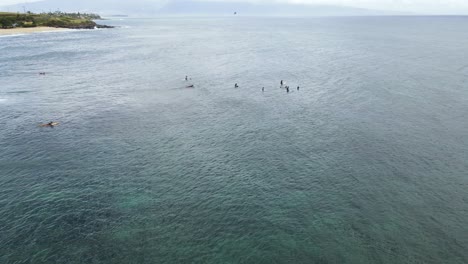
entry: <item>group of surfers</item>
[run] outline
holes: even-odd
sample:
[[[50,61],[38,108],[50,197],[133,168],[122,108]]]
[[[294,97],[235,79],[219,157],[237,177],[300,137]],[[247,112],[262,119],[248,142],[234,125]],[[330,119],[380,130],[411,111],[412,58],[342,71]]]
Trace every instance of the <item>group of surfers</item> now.
[[[51,121],[51,122],[39,125],[42,127],[54,127],[58,125],[59,123]],[[283,88],[283,87],[285,88],[287,93],[291,92],[290,91],[290,87],[288,86],[284,86],[284,82],[282,79],[280,82],[280,87]],[[194,86],[193,84],[185,86],[188,88],[194,88]],[[237,88],[239,87],[238,83],[235,83],[234,87]],[[189,80],[188,76],[185,76],[185,81],[187,81]],[[45,75],[45,72],[40,72],[39,74],[41,75]],[[262,92],[266,91],[265,90],[265,87],[262,87]],[[300,87],[298,85],[297,87],[297,91],[299,91]]]
[[[291,92],[290,91],[290,87],[288,86],[284,86],[284,82],[282,79],[280,82],[280,87],[283,88],[283,87],[285,88],[287,93]],[[187,86],[185,87],[187,88],[194,88],[194,85],[192,84]],[[235,83],[234,88],[238,88],[239,87],[238,83]],[[188,81],[189,80],[188,76],[185,76],[185,81]],[[297,91],[301,90],[300,89],[300,86],[297,86]],[[266,91],[265,90],[265,87],[262,87],[262,92]]]

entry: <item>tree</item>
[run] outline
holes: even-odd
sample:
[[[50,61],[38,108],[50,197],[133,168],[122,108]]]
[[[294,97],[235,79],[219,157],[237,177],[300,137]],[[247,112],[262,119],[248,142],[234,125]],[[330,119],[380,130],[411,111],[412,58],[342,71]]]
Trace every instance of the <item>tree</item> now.
[[[14,23],[14,20],[11,18],[9,17],[5,17],[0,19],[0,24],[2,24],[2,28],[12,28]]]

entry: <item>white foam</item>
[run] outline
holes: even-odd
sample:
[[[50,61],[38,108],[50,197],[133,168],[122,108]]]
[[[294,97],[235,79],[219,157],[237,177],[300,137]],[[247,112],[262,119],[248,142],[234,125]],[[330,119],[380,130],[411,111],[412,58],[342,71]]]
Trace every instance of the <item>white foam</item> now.
[[[0,38],[13,37],[22,36],[27,35],[29,34],[10,34],[8,35],[0,35]]]
[[[63,29],[61,30],[48,30],[33,32],[21,33],[17,33],[4,35],[0,35],[0,38],[13,37],[24,36],[37,34],[46,33],[69,33],[75,31],[79,31],[75,29]]]

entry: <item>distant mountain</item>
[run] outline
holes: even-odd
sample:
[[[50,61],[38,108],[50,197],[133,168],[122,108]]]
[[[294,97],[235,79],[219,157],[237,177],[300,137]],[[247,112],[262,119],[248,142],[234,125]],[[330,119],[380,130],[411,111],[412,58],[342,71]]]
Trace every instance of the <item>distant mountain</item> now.
[[[385,15],[396,14],[394,13],[357,8],[326,5],[309,5],[268,3],[256,4],[244,2],[225,2],[185,0],[168,0],[164,1],[140,0],[125,1],[115,0],[85,0],[75,1],[53,0],[42,0],[44,1],[7,6],[0,9],[6,11],[19,12],[23,11],[23,6],[27,11],[38,12],[59,11],[70,12],[91,12],[98,13],[102,15],[125,14],[135,16],[172,15],[233,15],[235,11],[240,15],[282,15],[319,16],[348,16]]]
[[[373,15],[382,15],[391,14],[388,12],[379,11],[357,8],[326,5],[315,5],[295,4],[263,3],[255,4],[244,2],[205,2],[181,0],[172,0],[158,11],[159,14],[169,14],[180,15],[184,14],[191,15],[229,15],[235,12],[240,15],[278,15],[323,16],[340,16]]]

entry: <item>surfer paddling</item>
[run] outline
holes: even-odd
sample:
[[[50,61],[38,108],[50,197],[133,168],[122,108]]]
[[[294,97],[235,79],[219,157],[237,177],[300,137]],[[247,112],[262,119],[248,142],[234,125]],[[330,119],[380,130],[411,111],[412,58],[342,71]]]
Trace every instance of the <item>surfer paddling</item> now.
[[[41,124],[40,127],[54,127],[58,125],[60,123],[56,122],[51,121],[51,122],[45,124]]]

